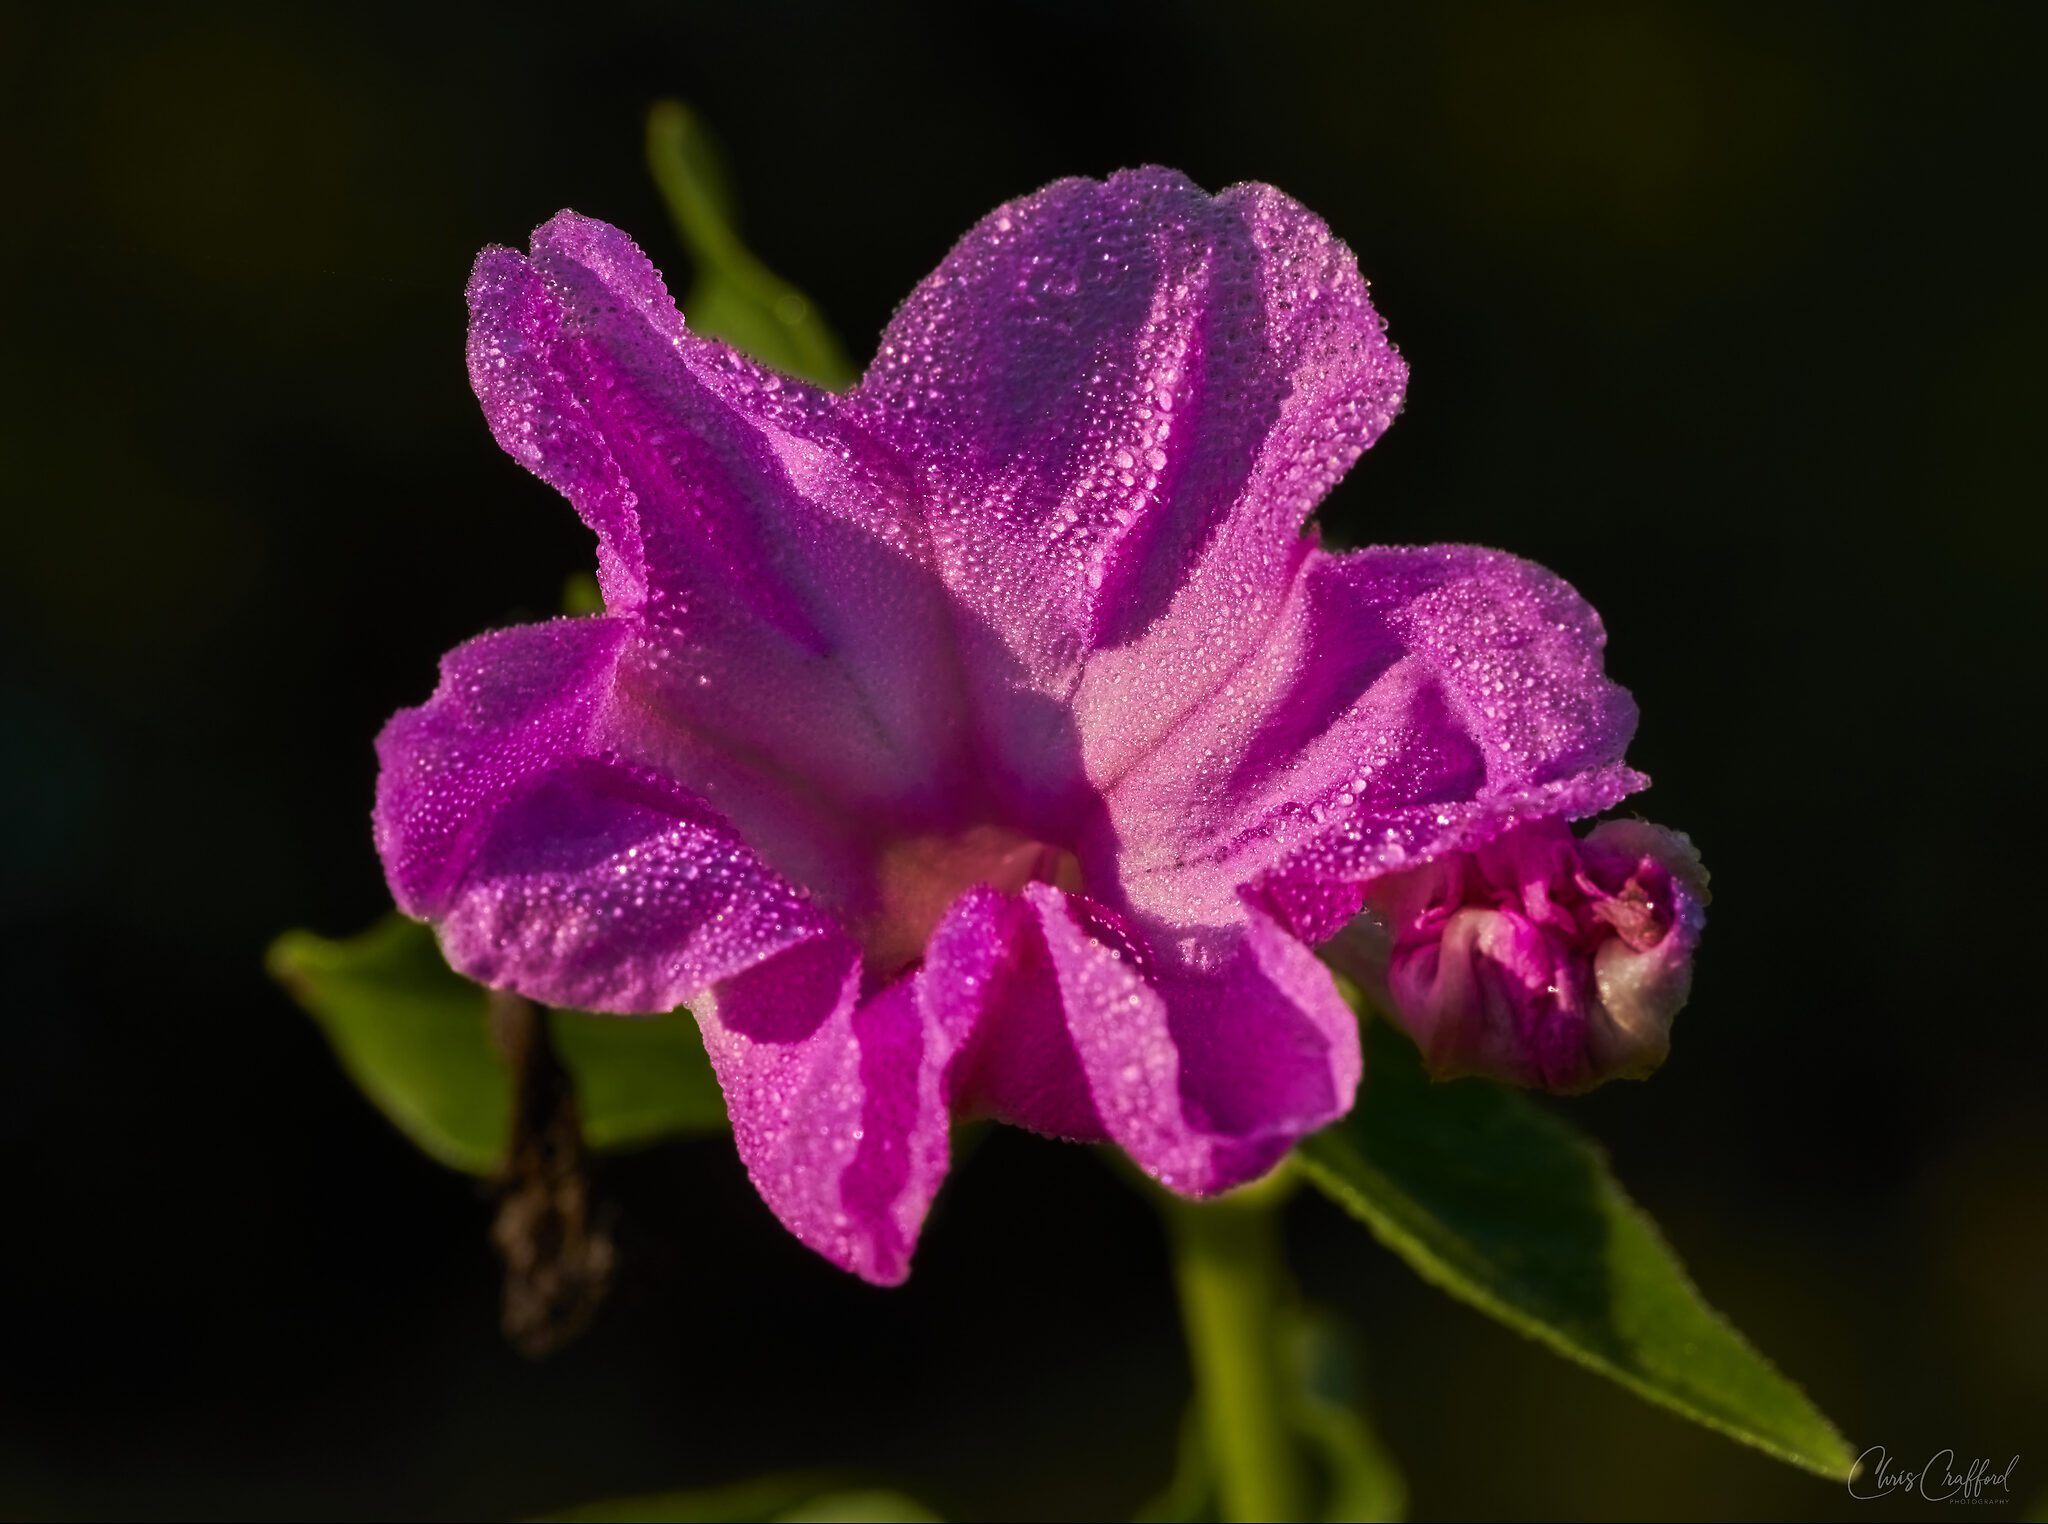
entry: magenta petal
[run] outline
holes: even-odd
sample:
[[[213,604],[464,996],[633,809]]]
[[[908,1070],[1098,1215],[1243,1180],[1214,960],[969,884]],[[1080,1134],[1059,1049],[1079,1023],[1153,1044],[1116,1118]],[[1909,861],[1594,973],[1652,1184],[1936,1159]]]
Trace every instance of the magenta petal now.
[[[1261,917],[1207,951],[1200,971],[1184,963],[1164,964],[1113,914],[1085,899],[1041,884],[1025,890],[1054,972],[1073,1049],[1103,1131],[1156,1180],[1183,1194],[1211,1195],[1267,1171],[1299,1137],[1343,1115],[1351,1105],[1361,1070],[1355,1019],[1314,954]]]
[[[376,842],[398,907],[417,918],[439,919],[467,870],[474,842],[505,803],[537,776],[583,751],[630,629],[612,619],[564,619],[476,636],[442,657],[439,687],[427,704],[395,714],[376,741],[380,767],[373,820]]]
[[[1127,900],[1136,912],[1171,925],[1210,925],[1230,915],[1241,886],[1264,880],[1267,903],[1287,928],[1311,943],[1322,941],[1357,910],[1357,888],[1375,873],[1502,828],[1519,812],[1582,814],[1604,809],[1644,781],[1618,764],[1636,722],[1633,701],[1601,672],[1604,633],[1594,612],[1559,578],[1530,562],[1469,546],[1312,553],[1265,645],[1160,744],[1108,785],[1105,830],[1115,834]]]
[[[723,345],[690,335],[655,269],[622,232],[565,212],[535,232],[531,256],[491,250],[472,281],[472,373],[497,439],[514,455],[570,496],[599,533],[608,603],[639,616],[620,673],[621,754],[689,781],[778,866],[833,899],[832,817],[856,812],[911,833],[946,814],[964,740],[950,600],[934,574],[917,484],[833,395],[765,370]]]
[[[1211,1195],[1270,1169],[1296,1139],[1348,1111],[1360,1074],[1356,1020],[1312,952],[1255,913],[1245,928],[1213,938],[1198,969],[1157,956],[1121,919],[1094,902],[1040,883],[1015,898],[980,889],[962,898],[934,937],[926,991],[948,990],[962,1013],[951,1027],[961,1046],[951,1085],[956,1111],[993,1116],[1050,1135],[1085,1141],[1112,1140],[1153,1177],[1183,1193]]]
[[[861,1002],[858,956],[843,942],[811,942],[727,982],[698,1010],[708,1048],[726,1094],[739,1150],[764,1199],[796,1236],[835,1263],[881,1285],[904,1280],[924,1216],[947,1170],[957,1060],[1004,981],[1018,905],[992,890],[976,889],[961,897],[933,933],[926,964]]]
[[[1119,723],[1126,746],[1150,739],[1131,723],[1140,712],[1165,724],[1204,693],[1270,622],[1303,551],[1296,534],[1306,514],[1395,415],[1407,372],[1385,337],[1349,250],[1312,214],[1270,187],[1242,185],[1213,198],[1176,172],[1154,168],[1122,172],[1105,181],[1065,180],[996,210],[973,229],[898,311],[854,400],[926,475],[941,573],[989,634],[967,657],[994,754],[1024,785],[1061,776],[1068,760],[1044,743],[1044,724],[1003,695],[1018,682],[1065,701],[1090,653],[1124,647],[1164,621],[1179,648],[1142,661],[1141,694],[1126,677],[1110,680],[1133,705]]]
[[[797,1238],[836,1264],[881,1284],[895,1284],[907,1274],[910,1243],[944,1166],[944,1112],[937,1114],[939,1158],[934,1172],[918,1137],[920,1037],[913,992],[907,979],[861,1004],[859,953],[842,939],[805,943],[726,982],[696,1008],[706,1046],[726,1096],[737,1149],[765,1203]],[[896,1210],[914,1172],[930,1176],[904,1212]]]
[[[1225,964],[1214,974],[1184,974],[1166,981],[1172,1031],[1180,1053],[1182,1098],[1188,1115],[1214,1139],[1209,1178],[1196,1189],[1221,1190],[1263,1174],[1298,1140],[1350,1111],[1362,1071],[1357,1017],[1336,989],[1326,966],[1308,947],[1255,910]]]
[[[1109,1137],[1069,1026],[1064,993],[1033,907],[1024,899],[981,887],[962,896],[933,934],[925,971],[928,1000],[946,1000],[955,1014],[954,1026],[966,1039],[952,1075],[951,1094],[956,1112],[968,1116],[990,1116],[1053,1137],[1098,1143]]]
[[[445,659],[441,686],[425,706],[396,715],[381,737],[377,836],[400,907],[436,923],[451,964],[473,978],[553,1004],[621,1012],[663,1012],[794,944],[832,934],[831,921],[758,859],[718,815],[668,778],[589,752],[623,633],[614,621],[592,618],[510,629],[469,642]]]
[[[552,358],[562,342],[563,313],[541,275],[524,257],[506,248],[488,248],[479,256],[467,290],[471,318],[467,361],[472,384],[498,445],[542,479],[563,492],[599,538],[599,579],[608,607],[620,611],[638,606],[645,597],[646,583],[636,495],[574,382]]]
[[[901,1280],[925,1209],[946,1168],[945,1049],[928,1039],[909,978],[860,1005],[860,951],[814,905],[766,867],[721,818],[667,777],[590,751],[607,728],[603,710],[625,632],[617,622],[597,618],[501,631],[451,652],[435,698],[396,717],[382,736],[378,835],[401,905],[436,921],[449,962],[472,978],[558,1006],[643,1013],[694,1004],[725,1093],[740,1152],[767,1203],[801,1239],[843,1266],[881,1283]]]
[[[835,934],[832,923],[794,887],[767,868],[719,816],[662,775],[596,758],[564,762],[507,805],[480,835],[465,880],[439,919],[442,946],[455,967],[486,984],[513,989],[550,1004],[623,1013],[667,1011],[692,1002],[702,991],[790,947]]]

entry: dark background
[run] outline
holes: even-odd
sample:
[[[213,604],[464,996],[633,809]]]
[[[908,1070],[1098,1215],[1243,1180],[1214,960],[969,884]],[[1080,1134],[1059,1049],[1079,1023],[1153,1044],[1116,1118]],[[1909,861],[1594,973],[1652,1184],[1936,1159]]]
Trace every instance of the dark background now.
[[[1613,671],[1641,700],[1645,809],[1702,844],[1718,894],[1695,995],[1663,1074],[1574,1104],[1709,1292],[1863,1446],[2020,1460],[2015,1509],[2048,1481],[2048,1177],[2039,798],[2040,453],[2048,284],[2027,224],[2041,196],[2043,8],[1346,7],[932,9],[642,5],[319,10],[218,4],[10,11],[0,25],[7,166],[0,458],[5,464],[6,1019],[0,1057],[0,1515],[477,1516],[814,1464],[877,1467],[956,1515],[1093,1517],[1128,1510],[1165,1478],[1186,1381],[1157,1226],[1089,1151],[996,1135],[947,1188],[908,1288],[884,1294],[834,1272],[777,1229],[720,1140],[665,1148],[613,1165],[605,1185],[625,1215],[626,1284],[582,1344],[536,1367],[499,1340],[486,1200],[412,1151],[356,1094],[260,963],[282,927],[353,932],[389,905],[367,831],[375,729],[430,689],[438,652],[480,628],[548,612],[591,548],[569,509],[494,448],[465,384],[461,292],[472,255],[569,205],[627,227],[678,277],[682,260],[639,159],[643,109],[663,93],[690,99],[725,142],[750,241],[866,353],[895,300],[990,206],[1060,175],[1161,160],[1213,187],[1259,177],[1301,197],[1355,247],[1415,375],[1407,415],[1327,505],[1336,538],[1488,542],[1556,567],[1605,613]],[[1303,1199],[1290,1220],[1302,1280],[1364,1331],[1376,1408],[1425,1516],[1898,1516],[1650,1410],[1424,1288],[1328,1207]]]

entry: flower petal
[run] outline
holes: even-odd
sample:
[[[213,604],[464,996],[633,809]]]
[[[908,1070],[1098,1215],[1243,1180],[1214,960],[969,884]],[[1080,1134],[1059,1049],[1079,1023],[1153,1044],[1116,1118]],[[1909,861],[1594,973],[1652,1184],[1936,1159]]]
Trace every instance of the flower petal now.
[[[1047,1136],[1086,1142],[1103,1142],[1109,1136],[1069,1028],[1061,986],[1032,906],[1023,898],[980,887],[960,897],[932,936],[924,974],[929,999],[946,1002],[956,1013],[955,1028],[965,1039],[950,1079],[950,1097],[957,1115],[991,1116]]]
[[[1057,183],[985,217],[902,306],[854,399],[926,474],[941,572],[1041,694],[1070,696],[1091,653],[1132,644],[1165,618],[1173,633],[1138,664],[1143,692],[1125,674],[1105,676],[1082,710],[1113,704],[1114,749],[1142,747],[1261,637],[1301,560],[1301,521],[1398,410],[1406,378],[1348,252],[1311,213],[1267,186],[1243,185],[1212,198],[1176,172],[1153,168]],[[1007,672],[970,647],[984,728],[1021,789],[1058,787],[1071,759],[1044,746],[1035,716],[1013,719]]]
[[[1266,903],[1288,930],[1319,942],[1356,911],[1356,887],[1375,873],[1501,828],[1519,812],[1584,814],[1607,807],[1645,781],[1619,764],[1636,719],[1632,699],[1602,673],[1603,632],[1593,611],[1561,579],[1528,561],[1472,547],[1425,547],[1311,555],[1266,646],[1125,775],[1105,781],[1108,806],[1094,858],[1115,842],[1127,909],[1172,927],[1210,925],[1233,919],[1240,887],[1266,876]]]
[[[765,1203],[797,1238],[836,1264],[881,1284],[896,1284],[907,1274],[909,1247],[944,1164],[944,1113],[936,1114],[937,1169],[930,1169],[931,1113],[920,1105],[921,1033],[911,981],[904,979],[862,1004],[858,952],[849,942],[821,940],[800,945],[726,982],[696,1008],[710,1058],[724,1090],[738,1151]],[[912,1172],[929,1176],[905,1203]]]
[[[611,618],[587,618],[516,627],[479,636],[449,651],[442,659],[439,686],[428,704],[394,714],[376,741],[380,767],[373,823],[376,843],[399,908],[416,917],[430,920],[442,914],[467,871],[476,836],[518,790],[565,758],[581,754],[609,688],[630,627]]]
[[[1147,1172],[1176,1191],[1205,1196],[1238,1185],[1268,1170],[1298,1138],[1348,1111],[1360,1074],[1356,1023],[1322,964],[1306,948],[1257,913],[1242,931],[1215,939],[1198,963],[1146,948],[1120,919],[1091,900],[1035,883],[1017,901],[995,896],[980,905],[982,945],[1000,949],[975,984],[983,997],[955,1074],[955,1105],[1054,1135],[1113,1141]]]
[[[699,1011],[709,1050],[726,1092],[740,1152],[764,1199],[794,1234],[832,1261],[882,1285],[903,1281],[925,1214],[948,1168],[950,1125],[966,1049],[991,1009],[991,996],[1009,993],[1022,905],[990,888],[976,888],[961,896],[933,932],[924,965],[861,1002],[858,963],[844,949],[822,942],[807,944],[723,985]]]
[[[479,255],[467,291],[471,319],[467,348],[469,376],[495,439],[504,450],[567,497],[599,539],[599,581],[608,607],[616,611],[638,607],[646,596],[645,561],[639,530],[638,499],[573,381],[553,357],[563,341],[561,307],[532,263],[512,250],[492,246]]]
[[[694,1007],[725,1093],[740,1154],[768,1204],[799,1238],[844,1267],[885,1284],[903,1279],[919,1224],[946,1168],[945,1019],[927,1020],[913,980],[903,978],[862,1004],[859,949],[824,913],[764,864],[720,817],[669,778],[621,762],[603,743],[619,729],[611,690],[627,633],[620,621],[598,618],[515,628],[483,637],[450,652],[436,696],[393,720],[382,735],[377,830],[395,895],[408,912],[435,921],[450,964],[477,980],[552,1004],[625,1013]]]
[[[631,759],[662,770],[714,803],[783,872],[812,872],[820,830],[925,829],[948,815],[965,762],[949,598],[935,576],[914,483],[831,394],[766,371],[723,345],[691,336],[647,258],[617,229],[565,212],[535,232],[530,258],[499,249],[484,256],[472,285],[472,371],[496,435],[510,452],[569,494],[599,533],[608,601],[642,616],[619,670],[623,704],[638,710],[620,743]]]
[[[685,1004],[707,988],[799,943],[838,935],[830,919],[761,862],[718,815],[671,780],[602,754],[597,744],[624,630],[608,618],[512,628],[470,641],[444,659],[442,684],[428,704],[396,715],[381,735],[377,836],[396,899],[408,913],[435,922],[450,963],[471,978],[552,1004],[620,1012],[660,1012]]]

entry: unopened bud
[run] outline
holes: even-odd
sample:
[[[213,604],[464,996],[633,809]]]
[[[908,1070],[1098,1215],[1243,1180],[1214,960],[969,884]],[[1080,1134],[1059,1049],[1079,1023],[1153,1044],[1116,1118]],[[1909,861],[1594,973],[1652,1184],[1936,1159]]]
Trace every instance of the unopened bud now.
[[[1667,1056],[1671,1022],[1689,994],[1692,957],[1704,926],[1708,876],[1687,836],[1644,821],[1610,820],[1578,839],[1560,819],[1520,825],[1472,852],[1447,854],[1419,867],[1382,876],[1367,888],[1365,911],[1330,945],[1331,962],[1354,977],[1414,1039],[1436,1078],[1476,1075],[1563,1092],[1587,1090],[1615,1077],[1645,1077]]]

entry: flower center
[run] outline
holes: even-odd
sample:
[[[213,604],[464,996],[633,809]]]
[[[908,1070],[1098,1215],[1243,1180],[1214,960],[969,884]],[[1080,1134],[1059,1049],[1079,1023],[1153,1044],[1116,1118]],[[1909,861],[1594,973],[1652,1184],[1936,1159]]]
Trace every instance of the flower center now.
[[[855,928],[871,970],[886,979],[922,956],[930,933],[960,893],[981,884],[1012,894],[1033,881],[1049,883],[1072,892],[1081,888],[1080,865],[1073,853],[1000,826],[983,824],[957,834],[917,836],[897,840],[883,850],[876,864],[872,913],[858,920]]]

